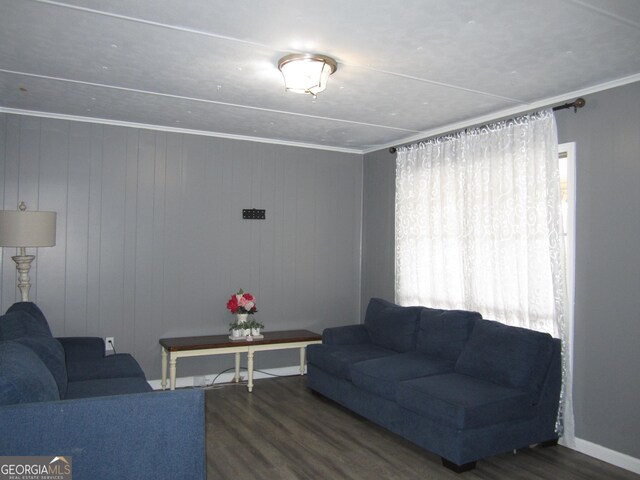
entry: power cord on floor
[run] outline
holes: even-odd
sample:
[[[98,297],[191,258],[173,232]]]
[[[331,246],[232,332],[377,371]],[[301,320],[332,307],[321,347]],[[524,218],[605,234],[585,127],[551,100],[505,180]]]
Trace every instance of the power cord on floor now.
[[[223,371],[218,373],[211,382],[210,384],[204,386],[209,387],[214,385],[216,380],[223,374],[230,371],[235,370],[235,367],[234,367],[223,370]]]
[[[280,377],[284,378],[293,375],[279,375],[267,372],[262,370],[254,369],[254,372],[259,372],[268,375],[276,377]]]
[[[205,388],[210,388],[214,387],[216,381],[221,375],[230,371],[235,371],[235,367],[231,367],[224,370],[218,373],[213,379],[210,383],[205,385]],[[285,377],[288,375],[279,375],[257,369],[254,369],[254,372],[259,372],[263,374],[275,377]],[[236,382],[227,382],[219,384],[219,386],[228,385],[238,385],[247,383],[246,381]],[[240,365],[240,370],[249,371],[246,367]]]

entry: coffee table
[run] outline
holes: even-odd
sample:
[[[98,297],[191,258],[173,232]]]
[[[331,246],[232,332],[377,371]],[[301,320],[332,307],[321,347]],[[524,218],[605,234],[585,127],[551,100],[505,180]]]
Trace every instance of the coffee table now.
[[[305,356],[306,345],[321,343],[322,339],[321,335],[307,330],[285,330],[287,331],[263,332],[263,339],[250,341],[244,340],[230,340],[228,335],[164,338],[159,340],[162,350],[162,389],[166,390],[167,370],[167,360],[169,365],[170,387],[171,391],[175,389],[177,362],[178,358],[214,355],[235,353],[235,369],[234,382],[240,382],[240,353],[247,353],[248,382],[247,387],[250,393],[253,389],[253,368],[255,352],[262,351],[296,348],[300,348],[300,374],[304,376]]]

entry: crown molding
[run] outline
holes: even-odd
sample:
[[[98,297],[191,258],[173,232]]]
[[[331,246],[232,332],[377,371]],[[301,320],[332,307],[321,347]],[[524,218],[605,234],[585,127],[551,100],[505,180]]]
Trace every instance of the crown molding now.
[[[107,119],[38,111],[9,108],[0,106],[0,113],[4,113],[65,120],[70,121],[136,128],[176,133],[181,133],[204,136],[262,143],[312,149],[354,154],[363,154],[363,149],[348,148],[308,143],[266,138],[215,132],[158,125]]]
[[[366,154],[386,149],[390,147],[419,142],[428,138],[453,132],[476,125],[487,123],[502,118],[520,114],[533,110],[564,102],[575,97],[584,96],[622,86],[640,81],[640,73],[636,74],[575,91],[506,109],[485,115],[427,130],[388,143],[366,148],[347,148],[317,144],[232,134],[140,123],[98,118],[10,108],[0,106],[0,112],[5,113],[59,119],[71,121],[119,126],[214,137],[262,143],[355,154]]]
[[[397,147],[406,144],[410,144],[425,140],[428,138],[461,130],[476,125],[488,123],[504,117],[507,117],[550,106],[550,105],[565,102],[576,97],[584,96],[622,86],[640,81],[640,73],[625,77],[586,88],[547,98],[534,102],[502,110],[489,114],[449,124],[433,129],[424,131],[414,135],[409,136],[392,143],[389,143],[366,149],[363,149],[362,153],[366,154],[392,147]]]

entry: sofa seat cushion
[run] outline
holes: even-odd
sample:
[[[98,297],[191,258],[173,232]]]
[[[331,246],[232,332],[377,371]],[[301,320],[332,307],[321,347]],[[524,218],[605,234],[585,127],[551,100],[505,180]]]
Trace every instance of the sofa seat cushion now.
[[[397,390],[397,401],[402,407],[449,427],[460,429],[467,429],[502,423],[521,418],[527,418],[535,415],[535,400],[532,394],[524,390],[507,387],[480,379],[456,373],[450,373],[405,381],[400,383]]]
[[[124,378],[118,378],[94,380],[88,380],[73,382],[69,382],[67,392],[66,399],[83,398],[116,395],[134,393],[143,393],[153,390],[144,378],[136,377],[126,377]]]
[[[96,359],[88,359],[81,361],[71,362],[67,362],[67,373],[69,381],[73,382],[85,380],[132,377],[138,377],[145,378],[144,373],[136,360],[129,354],[115,354]]]
[[[45,336],[27,336],[16,339],[15,342],[30,348],[41,360],[51,373],[58,387],[60,397],[64,398],[67,387],[67,374],[64,349],[58,340],[54,338]]]
[[[58,400],[60,399],[58,387],[51,373],[38,356],[30,348],[13,341],[0,342],[0,405],[6,405]]]
[[[307,348],[307,362],[341,379],[351,380],[351,366],[356,363],[377,358],[390,356],[396,354],[396,352],[368,343],[370,344],[342,345],[327,345],[321,344],[309,345]]]
[[[379,298],[372,298],[369,303],[366,313],[364,323],[372,343],[386,349],[393,350],[400,353],[415,350],[417,329],[419,316],[424,307],[405,307],[397,305]]]
[[[539,390],[548,370],[552,354],[552,337],[548,334],[518,327],[504,325],[495,321],[483,320],[478,320],[475,325],[470,337],[457,361],[455,368],[456,372],[514,388],[526,388],[533,391]]]
[[[356,363],[351,366],[351,377],[354,384],[362,389],[381,396],[395,402],[397,387],[401,381],[425,376],[453,372],[454,362],[445,359],[427,356],[417,352],[408,352],[364,361]]]

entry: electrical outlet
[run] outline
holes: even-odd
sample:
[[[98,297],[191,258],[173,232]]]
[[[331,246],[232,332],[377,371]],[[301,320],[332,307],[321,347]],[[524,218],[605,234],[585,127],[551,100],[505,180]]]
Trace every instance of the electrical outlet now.
[[[113,352],[115,344],[114,337],[106,337],[105,342],[105,348],[106,352]]]

